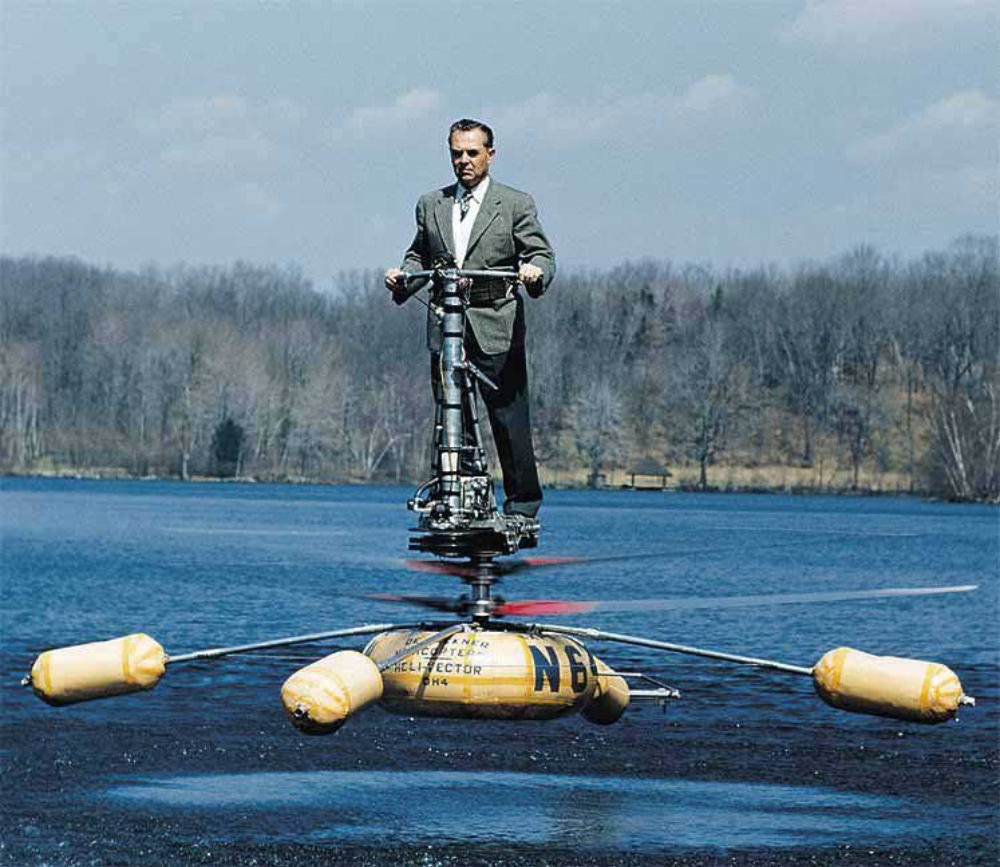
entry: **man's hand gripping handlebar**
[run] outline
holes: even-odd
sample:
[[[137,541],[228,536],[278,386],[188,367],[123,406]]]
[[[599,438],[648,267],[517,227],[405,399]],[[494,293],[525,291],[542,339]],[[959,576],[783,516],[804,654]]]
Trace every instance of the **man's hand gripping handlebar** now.
[[[408,292],[408,282],[414,280],[423,280],[452,270],[457,277],[482,278],[508,278],[515,279],[534,297],[533,289],[540,282],[543,275],[542,269],[529,263],[521,263],[518,271],[506,270],[474,270],[443,268],[407,272],[397,268],[391,268],[386,271],[384,281],[386,289],[391,292],[397,303],[402,303],[423,286],[421,285]]]

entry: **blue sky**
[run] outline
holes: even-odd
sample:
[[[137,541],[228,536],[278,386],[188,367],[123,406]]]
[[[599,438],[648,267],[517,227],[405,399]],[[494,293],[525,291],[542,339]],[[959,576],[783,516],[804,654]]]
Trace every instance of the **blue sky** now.
[[[0,243],[5,254],[72,255],[121,268],[169,264],[251,262],[297,265],[323,289],[341,269],[394,266],[411,237],[413,206],[420,193],[450,181],[444,132],[454,118],[473,115],[492,124],[498,135],[494,177],[534,194],[562,267],[601,267],[641,257],[742,266],[829,257],[864,242],[903,256],[942,246],[961,233],[998,231],[1000,99],[997,83],[999,0],[848,0],[545,2],[238,2],[231,0],[60,3],[0,2],[0,68],[3,114],[0,141]]]

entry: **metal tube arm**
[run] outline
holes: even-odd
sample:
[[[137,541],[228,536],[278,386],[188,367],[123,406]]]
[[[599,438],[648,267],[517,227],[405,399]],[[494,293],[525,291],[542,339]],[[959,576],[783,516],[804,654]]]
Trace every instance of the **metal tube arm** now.
[[[547,624],[532,624],[531,629],[541,632],[550,632],[598,640],[611,641],[713,659],[764,668],[811,677],[813,673],[812,667],[797,666],[766,659],[744,656],[632,636],[600,631],[595,629],[566,627]]]
[[[207,649],[179,655],[168,655],[165,661],[168,664],[215,658],[263,649],[315,642],[332,638],[371,634],[395,629],[418,628],[424,624],[375,624],[350,628],[276,639],[235,646]]]

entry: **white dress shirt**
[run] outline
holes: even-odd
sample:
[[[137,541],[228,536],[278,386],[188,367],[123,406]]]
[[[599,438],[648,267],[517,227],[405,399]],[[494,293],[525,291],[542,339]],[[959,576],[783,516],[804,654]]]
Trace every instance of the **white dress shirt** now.
[[[466,189],[460,182],[456,184],[455,199],[452,211],[452,224],[456,264],[460,269],[463,265],[466,255],[472,229],[488,188],[490,180],[488,174],[472,191],[472,196],[468,212],[463,220],[461,214],[461,201]]]

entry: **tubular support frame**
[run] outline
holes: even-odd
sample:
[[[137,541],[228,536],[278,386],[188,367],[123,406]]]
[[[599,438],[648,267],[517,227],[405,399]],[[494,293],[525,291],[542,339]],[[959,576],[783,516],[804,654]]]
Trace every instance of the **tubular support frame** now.
[[[170,664],[215,658],[263,649],[309,643],[339,637],[371,634],[390,630],[420,627],[424,624],[374,624],[350,628],[270,640],[248,644],[202,650],[180,655],[166,655],[165,664]]]
[[[530,628],[539,632],[550,632],[584,638],[622,643],[713,659],[811,677],[814,669],[765,659],[726,653],[638,637],[601,631],[596,629],[567,627],[547,624],[532,624]]]

